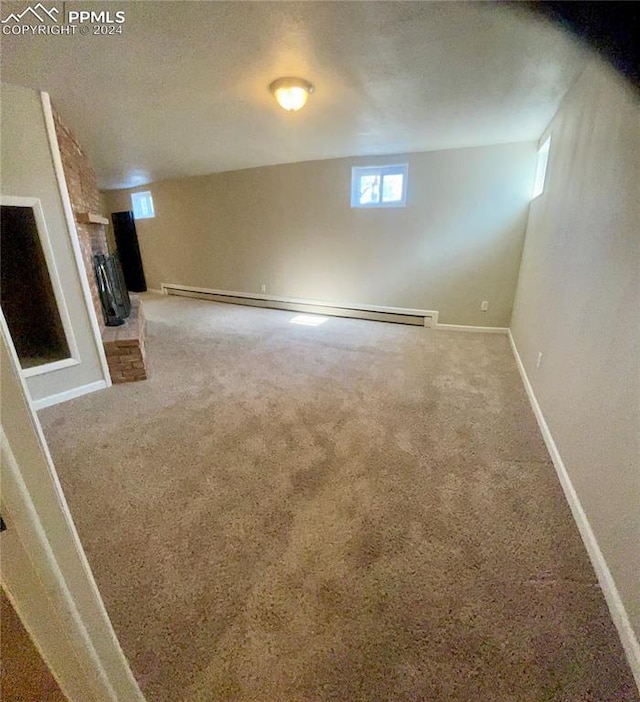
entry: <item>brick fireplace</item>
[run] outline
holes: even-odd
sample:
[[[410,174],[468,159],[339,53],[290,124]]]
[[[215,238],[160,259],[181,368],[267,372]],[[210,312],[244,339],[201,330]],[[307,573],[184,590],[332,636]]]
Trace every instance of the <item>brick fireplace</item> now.
[[[54,122],[66,181],[76,224],[82,257],[89,281],[92,301],[97,314],[110,372],[112,383],[120,383],[141,380],[147,378],[144,342],[145,323],[142,306],[138,295],[131,295],[132,313],[122,326],[106,327],[93,264],[93,256],[97,254],[109,254],[107,231],[108,222],[93,169],[83,149],[69,128],[65,125],[57,111],[53,109]]]

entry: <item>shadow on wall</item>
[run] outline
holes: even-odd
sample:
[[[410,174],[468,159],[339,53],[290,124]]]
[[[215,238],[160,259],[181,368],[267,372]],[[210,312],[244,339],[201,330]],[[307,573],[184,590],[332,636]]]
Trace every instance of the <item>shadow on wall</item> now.
[[[439,310],[442,322],[508,327],[519,267],[534,175],[536,150],[534,143],[484,149],[465,149],[416,155],[409,169],[410,184],[407,209],[401,210],[337,210],[333,219],[312,212],[282,226],[296,230],[296,235],[287,237],[272,236],[268,265],[273,266],[270,275],[282,286],[274,293],[308,298]],[[479,315],[482,299],[490,302],[489,312]],[[514,152],[519,152],[521,161],[514,160]],[[246,227],[252,227],[245,214]]]
[[[509,323],[535,169],[536,143],[521,143],[412,154],[304,162],[159,182],[149,186],[155,202],[156,218],[139,222],[138,233],[150,289],[169,283],[258,294],[264,284],[268,294],[346,304],[365,304],[437,310],[448,323],[504,327]],[[369,210],[350,207],[352,166],[409,163],[407,207]],[[131,190],[105,193],[111,211],[129,206]],[[488,312],[479,311],[482,299],[491,303]]]

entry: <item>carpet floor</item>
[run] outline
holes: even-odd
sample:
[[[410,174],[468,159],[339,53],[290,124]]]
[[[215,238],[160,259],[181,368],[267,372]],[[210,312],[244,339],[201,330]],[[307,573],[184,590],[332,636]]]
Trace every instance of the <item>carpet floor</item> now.
[[[333,318],[317,328],[290,324],[293,313],[150,295],[145,300],[149,380],[115,387],[44,410],[40,414],[65,493],[115,629],[149,702],[397,702],[616,702],[639,699],[613,625],[531,411],[505,336],[444,332],[415,327]]]

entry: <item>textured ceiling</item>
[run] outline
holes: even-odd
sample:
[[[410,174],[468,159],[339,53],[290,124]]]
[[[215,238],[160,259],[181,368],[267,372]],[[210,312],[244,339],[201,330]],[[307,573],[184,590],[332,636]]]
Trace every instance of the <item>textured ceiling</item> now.
[[[345,156],[432,150],[537,139],[552,117],[560,101],[585,64],[585,53],[561,32],[521,10],[486,3],[426,2],[109,2],[97,6],[127,12],[122,36],[2,36],[2,80],[45,90],[88,151],[103,188],[127,187],[165,178],[289,162]],[[301,113],[284,113],[267,91],[269,82],[281,75],[299,75],[312,81],[317,89]],[[3,16],[26,3],[3,3]]]

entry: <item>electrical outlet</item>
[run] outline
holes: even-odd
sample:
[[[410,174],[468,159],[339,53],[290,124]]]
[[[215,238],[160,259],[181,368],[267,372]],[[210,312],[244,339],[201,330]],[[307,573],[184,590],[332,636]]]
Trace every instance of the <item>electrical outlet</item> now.
[[[487,311],[489,308],[489,302],[487,301],[482,301],[481,306],[481,311]]]
[[[538,352],[537,358],[536,361],[536,368],[539,368],[541,364],[543,356],[542,352]]]
[[[266,293],[267,288],[266,284],[262,284],[261,287],[261,293]]]

